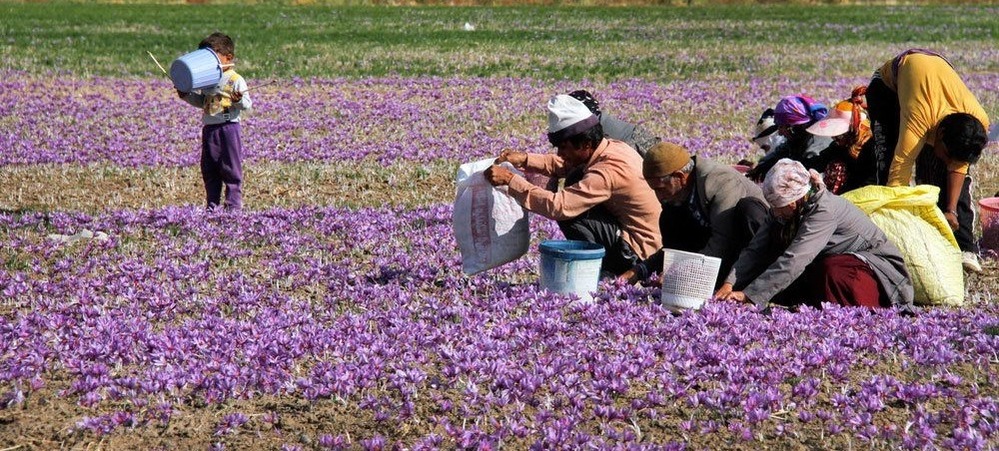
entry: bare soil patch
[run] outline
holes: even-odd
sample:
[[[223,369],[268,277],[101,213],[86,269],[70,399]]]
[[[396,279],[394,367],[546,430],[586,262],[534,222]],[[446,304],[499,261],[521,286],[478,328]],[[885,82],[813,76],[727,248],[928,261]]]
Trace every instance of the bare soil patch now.
[[[335,163],[271,163],[249,164],[244,167],[244,205],[249,210],[264,210],[277,207],[289,208],[302,205],[323,205],[357,207],[391,205],[414,206],[453,201],[454,189],[453,181],[457,165],[441,162],[423,165],[400,163],[389,166],[366,162],[339,162]],[[33,165],[0,167],[0,211],[78,211],[91,213],[126,209],[156,209],[168,206],[204,204],[203,184],[198,167],[161,167],[125,168],[108,165]]]

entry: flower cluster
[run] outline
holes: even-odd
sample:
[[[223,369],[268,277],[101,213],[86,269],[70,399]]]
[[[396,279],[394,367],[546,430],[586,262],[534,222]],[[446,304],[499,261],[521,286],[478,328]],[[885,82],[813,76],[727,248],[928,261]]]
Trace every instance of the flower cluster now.
[[[753,78],[747,81],[685,80],[663,84],[639,80],[625,80],[602,83],[545,83],[525,78],[422,78],[332,79],[295,79],[251,91],[256,111],[245,116],[243,134],[247,161],[372,161],[389,164],[400,161],[466,161],[495,155],[504,148],[546,152],[544,104],[551,95],[585,87],[595,94],[605,112],[641,124],[664,139],[678,143],[704,156],[733,161],[760,153],[749,143],[750,129],[762,111],[784,95],[803,92],[830,104],[848,95],[853,86],[867,81],[862,77],[828,80],[801,80]],[[7,72],[0,82],[0,119],[5,131],[0,134],[0,164],[81,163],[106,163],[124,166],[189,166],[199,162],[200,111],[179,100],[169,84],[159,79],[69,79],[62,77],[32,77]],[[999,74],[969,74],[965,80],[988,108],[999,104],[992,86],[999,84]]]
[[[568,448],[626,446],[674,449],[709,446],[709,436],[773,445],[986,449],[999,438],[999,408],[996,398],[999,308],[927,310],[913,316],[844,308],[764,312],[728,303],[709,303],[700,311],[675,315],[656,305],[657,289],[603,282],[594,302],[585,305],[537,286],[537,246],[518,261],[473,277],[463,276],[451,230],[451,207],[438,205],[419,209],[383,208],[357,209],[310,207],[230,214],[185,207],[94,215],[66,213],[0,215],[0,317],[0,409],[23,408],[59,380],[54,396],[75,401],[87,413],[75,422],[77,430],[103,435],[169,424],[179,410],[264,397],[304,401],[317,406],[349,406],[370,428],[349,431],[334,425],[313,439],[320,449],[410,447],[414,449],[488,447]],[[277,412],[255,413],[239,410],[219,417],[213,431],[220,445],[246,431],[282,427]],[[70,234],[82,228],[105,231],[110,239],[61,243],[44,238],[51,233]],[[532,219],[535,240],[559,236],[551,221]]]

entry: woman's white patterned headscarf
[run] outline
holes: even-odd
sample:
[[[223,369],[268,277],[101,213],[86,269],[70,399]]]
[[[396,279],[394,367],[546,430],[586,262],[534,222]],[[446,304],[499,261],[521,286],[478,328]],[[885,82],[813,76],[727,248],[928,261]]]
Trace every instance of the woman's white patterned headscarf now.
[[[808,170],[799,161],[785,158],[778,161],[768,172],[763,183],[763,195],[773,208],[781,208],[805,196],[813,187],[821,188],[821,176],[813,170]]]

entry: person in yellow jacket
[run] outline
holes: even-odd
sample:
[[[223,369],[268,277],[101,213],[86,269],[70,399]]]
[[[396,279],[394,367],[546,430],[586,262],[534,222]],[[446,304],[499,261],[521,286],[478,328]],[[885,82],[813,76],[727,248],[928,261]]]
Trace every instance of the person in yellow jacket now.
[[[879,163],[879,182],[888,186],[908,186],[914,177],[916,184],[930,184],[941,188],[938,204],[952,229],[963,254],[965,269],[977,272],[982,271],[977,256],[977,245],[973,236],[974,214],[970,193],[969,167],[979,159],[988,139],[989,118],[986,112],[948,61],[939,54],[924,49],[909,49],[888,61],[875,72],[867,88],[866,97],[874,138],[879,141],[884,154]]]

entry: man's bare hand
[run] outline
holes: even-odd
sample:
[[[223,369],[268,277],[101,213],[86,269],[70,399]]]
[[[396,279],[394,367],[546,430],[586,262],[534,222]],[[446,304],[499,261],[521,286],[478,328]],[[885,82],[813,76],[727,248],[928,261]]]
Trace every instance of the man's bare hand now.
[[[738,302],[748,302],[748,299],[743,291],[733,291],[733,285],[730,283],[725,283],[715,292],[714,298],[718,300],[722,300]]]
[[[953,212],[945,212],[944,215],[950,227],[953,231],[957,231],[959,228],[959,224],[957,214]]]
[[[506,168],[498,165],[493,165],[486,169],[483,174],[487,181],[494,186],[503,186],[508,185],[514,176],[513,172]]]
[[[618,275],[618,280],[624,281],[629,284],[635,284],[638,280],[636,271],[634,269],[630,269],[622,273],[619,277]]]
[[[522,169],[526,166],[527,158],[527,153],[515,151],[509,149],[505,149],[495,161],[496,165],[503,162],[508,162],[518,169]]]

